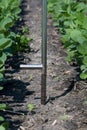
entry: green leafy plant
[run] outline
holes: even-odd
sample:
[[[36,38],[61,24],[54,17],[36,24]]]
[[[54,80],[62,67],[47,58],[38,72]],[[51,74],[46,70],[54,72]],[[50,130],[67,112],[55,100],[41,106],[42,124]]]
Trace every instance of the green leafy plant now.
[[[32,112],[35,108],[36,107],[35,104],[28,104],[27,107],[30,112]]]
[[[68,53],[67,59],[70,63],[72,61],[79,65],[80,69],[81,69],[80,78],[82,79],[86,79],[87,77],[87,66],[86,61],[87,53],[86,49],[87,51],[87,3],[86,5],[87,1],[86,0],[80,1],[82,0],[76,1],[78,0],[49,0],[48,3],[48,7],[49,13],[50,13],[52,17],[54,22],[54,26],[57,26],[59,29],[61,33],[61,40],[67,50],[67,55]],[[85,63],[84,61],[85,58]]]
[[[7,107],[7,105],[2,103],[1,105],[0,103],[0,110],[5,110]]]
[[[8,124],[5,120],[4,117],[0,116],[0,123],[1,121],[0,126],[0,130],[8,130]],[[3,110],[3,111],[7,109],[8,108],[6,104],[2,103],[1,105],[0,103],[0,111]]]
[[[59,118],[64,121],[68,120],[69,116],[65,114],[63,116],[62,114]]]
[[[16,33],[11,31],[11,28],[15,25],[16,21],[20,18],[21,7],[20,9],[21,0],[4,0],[6,1],[0,0],[0,80],[1,82],[4,78],[4,74],[5,68],[4,66],[8,56],[12,54],[16,53],[20,51],[30,50],[29,43],[32,39],[27,37],[26,34],[28,33],[28,29],[26,27],[22,27],[22,32],[20,32]],[[0,89],[4,88],[1,85]]]
[[[6,122],[2,123],[0,126],[0,130],[8,130],[9,126],[10,125]]]
[[[22,32],[18,32],[16,35],[14,32],[11,32],[10,37],[12,39],[12,43],[11,50],[13,54],[17,53],[18,52],[30,51],[30,47],[29,44],[32,40],[32,38],[27,37],[26,34],[28,30],[23,30]],[[25,31],[26,31],[26,32],[25,33]]]
[[[7,57],[9,53],[8,49],[9,51],[9,49],[12,45],[12,39],[8,36],[10,36],[10,29],[13,25],[14,27],[15,22],[19,17],[19,12],[20,14],[21,10],[19,6],[20,6],[21,2],[20,0],[13,0],[15,1],[9,0],[4,0],[6,1],[0,0],[0,81],[2,81],[4,77],[4,73],[5,69],[4,65],[6,61]],[[1,90],[3,88],[1,87],[0,87]]]
[[[28,33],[28,28],[27,30],[24,26],[22,29],[22,32],[18,33],[12,32],[12,27],[15,26],[16,21],[20,19],[21,7],[20,9],[21,1],[22,0],[0,0],[0,83],[5,80],[4,76],[5,68],[5,63],[8,57],[9,56],[13,55],[13,54],[18,52],[19,51],[25,51],[25,49],[29,48],[29,43],[32,39],[31,38],[27,38],[26,34]],[[0,130],[7,130],[8,128],[8,123],[6,122],[5,121],[3,117],[1,115],[0,117],[0,122],[2,122],[0,126]],[[6,104],[0,104],[0,110],[4,110],[8,108],[7,107]],[[2,83],[0,86],[0,92],[3,88]]]

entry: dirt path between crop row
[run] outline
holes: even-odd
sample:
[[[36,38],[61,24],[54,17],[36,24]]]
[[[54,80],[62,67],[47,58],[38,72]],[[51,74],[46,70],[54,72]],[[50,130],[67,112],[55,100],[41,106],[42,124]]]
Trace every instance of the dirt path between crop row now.
[[[47,47],[48,52],[47,59],[48,57],[47,64],[47,97],[48,101],[46,105],[41,105],[40,100],[38,97],[40,97],[41,87],[41,74],[40,70],[24,70],[19,68],[19,64],[24,63],[28,64],[35,63],[41,63],[41,14],[42,0],[23,0],[23,20],[26,26],[29,27],[30,31],[29,37],[33,37],[33,40],[30,46],[31,46],[31,52],[29,53],[24,53],[19,55],[18,57],[16,56],[10,61],[12,65],[9,67],[7,73],[6,71],[6,76],[8,76],[10,80],[9,80],[7,84],[5,84],[5,89],[1,92],[0,96],[3,102],[7,103],[10,107],[9,111],[3,112],[2,111],[2,115],[4,113],[6,117],[7,121],[9,121],[10,129],[8,130],[87,130],[87,83],[76,79],[77,74],[76,67],[71,66],[67,63],[65,59],[66,53],[64,49],[62,44],[60,43],[59,36],[56,29],[54,28],[53,23],[49,16],[48,17],[48,23],[47,27],[48,31],[48,49]],[[31,113],[28,109],[28,104],[34,104],[35,106],[34,110]]]

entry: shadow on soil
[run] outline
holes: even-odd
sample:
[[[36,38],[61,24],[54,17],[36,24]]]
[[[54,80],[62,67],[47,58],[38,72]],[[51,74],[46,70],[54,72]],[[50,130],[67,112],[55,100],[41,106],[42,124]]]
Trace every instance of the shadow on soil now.
[[[74,83],[76,82],[72,81],[70,85],[67,89],[68,90],[66,90],[61,94],[57,96],[51,97],[50,96],[46,103],[49,103],[47,102],[52,101],[59,98],[63,96],[65,96],[71,92],[74,86]]]
[[[29,85],[31,84],[28,82],[23,82],[19,80],[10,80],[8,81],[5,83],[4,84],[4,89],[0,91],[0,97],[1,95],[0,102],[0,103],[4,103],[7,104],[8,108],[7,106],[7,110],[3,111],[0,111],[0,115],[5,117],[6,121],[9,122],[10,127],[14,130],[18,130],[17,129],[20,125],[24,119],[24,114],[25,116],[28,112],[29,111],[25,108],[27,107],[22,104],[26,102],[25,99],[25,97],[28,96],[32,95],[35,92],[33,91],[29,91],[25,88]]]
[[[25,56],[24,57],[22,53],[18,54],[17,54],[12,57],[8,58],[8,60],[6,62],[6,72],[4,73],[8,73],[12,74],[20,71],[21,68],[20,67],[21,64],[27,64],[25,63],[24,62],[25,57],[26,59],[26,60],[31,61],[30,58],[27,58]],[[10,68],[12,69],[9,69]]]
[[[0,95],[9,96],[13,97],[12,98],[12,102],[23,102],[24,99],[26,95],[31,95],[35,92],[33,91],[29,91],[26,89],[26,85],[27,86],[31,84],[28,82],[23,82],[20,80],[10,80],[5,83],[4,84],[4,88],[1,92],[0,90]],[[9,100],[8,102],[10,102]]]

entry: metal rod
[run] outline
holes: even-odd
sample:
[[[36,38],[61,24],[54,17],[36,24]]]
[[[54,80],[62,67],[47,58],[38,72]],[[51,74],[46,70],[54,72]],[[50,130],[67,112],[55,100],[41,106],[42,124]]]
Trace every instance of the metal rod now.
[[[41,77],[41,104],[45,105],[46,101],[46,84],[47,70],[47,0],[42,0],[42,64],[38,65],[20,65],[20,68],[27,69],[41,69],[42,72]]]
[[[42,10],[42,66],[43,64],[41,79],[41,104],[45,105],[46,101],[46,75],[47,71],[46,73],[47,69],[47,0],[43,0],[43,4],[42,7],[43,5]]]
[[[43,67],[43,65],[42,64],[38,65],[40,64],[30,64],[32,65],[28,64],[27,65],[23,64],[23,66],[21,63],[20,68],[25,69],[42,69]]]

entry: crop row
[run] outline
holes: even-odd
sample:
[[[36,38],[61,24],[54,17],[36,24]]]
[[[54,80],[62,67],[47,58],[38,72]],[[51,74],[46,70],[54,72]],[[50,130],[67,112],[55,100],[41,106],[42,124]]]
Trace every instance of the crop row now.
[[[81,73],[80,74],[80,78],[82,79],[86,79],[87,77],[87,0],[48,0],[48,8],[49,12],[53,18],[54,24],[60,30],[61,34],[61,40],[64,45],[64,46],[67,50],[67,55],[68,53],[67,60],[70,62],[72,62],[78,65],[80,69]]]
[[[22,51],[30,46],[27,44],[29,43],[31,39],[26,37],[25,33],[29,32],[28,31],[25,27],[22,27],[22,32],[13,32],[13,28],[18,20],[20,19],[20,15],[19,15],[21,12],[22,11],[20,7],[21,7],[21,2],[23,1],[19,0],[0,0],[0,84],[3,81],[4,81],[5,64],[6,61],[8,56],[10,56],[19,51]],[[0,130],[7,130],[8,124],[6,123],[4,118],[0,115]],[[0,104],[0,111],[5,110],[7,108],[6,104],[2,104],[4,103]],[[0,85],[0,90],[4,89],[3,88],[3,87],[4,86]]]
[[[4,65],[8,55],[9,55],[10,52],[9,49],[11,46],[13,42],[11,36],[12,36],[12,32],[10,30],[13,25],[14,27],[14,25],[16,21],[17,19],[18,21],[19,15],[19,14],[21,11],[20,7],[19,9],[20,4],[20,0],[13,0],[15,1],[9,0],[4,0],[6,1],[0,0],[0,80],[3,80],[4,76],[3,78],[3,73],[5,69]],[[0,87],[1,90],[3,88],[1,87]]]

